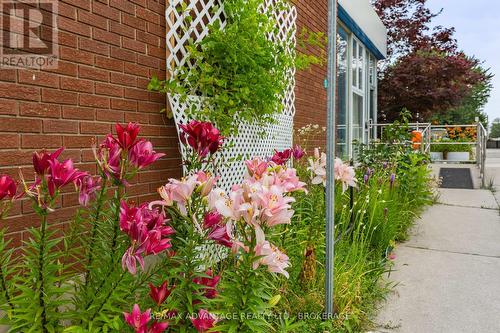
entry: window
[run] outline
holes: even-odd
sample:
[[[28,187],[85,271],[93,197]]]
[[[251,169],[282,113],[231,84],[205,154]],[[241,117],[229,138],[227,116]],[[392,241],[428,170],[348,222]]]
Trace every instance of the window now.
[[[377,81],[376,72],[377,60],[360,41],[341,24],[339,24],[337,32],[337,60],[338,66],[337,71],[336,112],[336,155],[344,159],[349,159],[355,157],[353,153],[353,142],[365,142],[369,137],[373,137],[376,133],[369,133],[366,124],[370,119],[375,122],[377,115],[377,90],[376,92]]]
[[[348,123],[348,75],[349,71],[348,66],[348,34],[340,25],[338,28],[337,43],[338,44],[337,51],[338,70],[337,71],[337,96],[336,101],[337,105],[336,122],[337,126],[336,139],[336,155],[344,159],[348,154],[348,131],[347,133]]]
[[[364,123],[365,119],[364,115],[365,109],[365,98],[364,87],[367,86],[365,75],[365,50],[362,44],[354,37],[352,37],[352,63],[356,65],[352,69],[352,104],[351,141],[363,142],[364,137],[363,132]]]
[[[367,113],[367,118],[371,120],[373,123],[377,123],[377,90],[376,92],[377,86],[377,61],[371,54],[369,57],[369,73],[368,84],[369,82],[368,99],[369,103]],[[375,138],[377,134],[374,126],[371,133],[367,133],[370,137]]]

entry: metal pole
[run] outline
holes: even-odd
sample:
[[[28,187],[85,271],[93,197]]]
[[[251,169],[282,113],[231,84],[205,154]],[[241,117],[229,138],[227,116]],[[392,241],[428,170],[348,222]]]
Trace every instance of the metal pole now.
[[[333,318],[334,310],[333,302],[334,300],[334,240],[334,190],[335,186],[334,171],[335,147],[336,103],[336,82],[337,56],[336,52],[337,30],[337,0],[328,0],[328,58],[327,83],[327,96],[328,100],[327,111],[327,173],[326,196],[326,254],[325,305],[325,309],[328,319]]]

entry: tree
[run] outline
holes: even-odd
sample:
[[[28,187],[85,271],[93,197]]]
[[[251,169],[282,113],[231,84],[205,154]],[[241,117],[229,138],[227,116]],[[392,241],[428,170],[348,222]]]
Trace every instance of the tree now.
[[[491,77],[489,73],[478,69],[480,64],[477,59],[466,56],[463,52],[457,51],[457,41],[453,38],[454,29],[440,26],[430,29],[430,22],[442,12],[432,13],[426,6],[427,0],[373,0],[374,7],[388,29],[388,58],[379,68],[379,113],[384,121],[396,119],[403,108],[409,109],[413,115],[419,114],[421,120],[427,121],[444,117],[455,119],[467,118],[480,112],[489,95]],[[453,113],[460,115],[453,117]]]
[[[405,107],[414,114],[418,113],[423,120],[429,121],[437,115],[441,115],[450,109],[457,108],[463,103],[464,99],[472,95],[472,88],[478,84],[483,83],[483,74],[473,69],[477,66],[477,61],[469,58],[462,53],[449,55],[439,51],[416,51],[401,57],[393,64],[387,67],[384,72],[384,76],[379,82],[379,108],[389,121],[397,119],[400,111]]]
[[[432,13],[426,6],[427,0],[372,0],[372,4],[386,27],[388,36],[388,50],[387,63],[392,63],[401,56],[420,50],[436,49],[446,52],[454,52],[457,48],[457,41],[453,38],[454,28],[447,28],[440,26],[436,26],[431,30],[429,26],[432,20],[442,12]]]
[[[490,138],[500,138],[500,118],[497,118],[493,120],[490,131]]]
[[[486,128],[488,124],[488,116],[484,111],[484,107],[488,101],[493,86],[491,82],[493,77],[489,69],[483,69],[479,64],[475,70],[484,75],[484,82],[477,83],[472,89],[472,93],[464,99],[460,105],[445,112],[434,116],[432,120],[444,124],[469,124],[474,122],[477,117]]]

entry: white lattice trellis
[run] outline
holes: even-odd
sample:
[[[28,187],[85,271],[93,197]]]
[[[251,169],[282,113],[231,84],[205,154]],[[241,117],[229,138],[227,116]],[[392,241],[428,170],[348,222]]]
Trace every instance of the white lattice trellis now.
[[[186,61],[189,55],[186,47],[190,38],[196,43],[201,41],[208,33],[208,26],[218,20],[223,28],[225,24],[223,5],[223,0],[190,0],[183,11],[180,6],[187,0],[170,0],[166,11],[167,39],[167,68],[172,76],[176,76],[176,70],[186,65]],[[277,121],[266,128],[245,124],[240,125],[238,135],[229,139],[233,144],[232,149],[224,151],[223,160],[228,161],[238,156],[250,157],[259,156],[263,157],[273,155],[274,149],[281,150],[288,148],[292,145],[293,133],[293,120],[295,112],[295,96],[294,91],[295,83],[294,76],[296,72],[292,69],[289,73],[289,86],[283,99],[283,111],[275,116]],[[296,19],[297,15],[295,7],[291,5],[278,8],[276,0],[265,0],[263,9],[268,15],[272,15],[279,28],[276,33],[269,35],[269,39],[283,43],[288,43],[288,52],[294,52],[295,44]],[[194,96],[183,102],[178,95],[168,94],[168,98],[179,134],[179,125],[189,122],[186,112],[192,105],[200,104],[199,98]],[[221,178],[217,186],[227,190],[233,185],[242,181],[245,171],[244,162],[239,161],[222,168],[217,172]],[[188,24],[184,19],[185,15],[189,15],[193,18]],[[184,158],[186,153],[183,148],[182,153]],[[260,134],[264,132],[264,137]]]

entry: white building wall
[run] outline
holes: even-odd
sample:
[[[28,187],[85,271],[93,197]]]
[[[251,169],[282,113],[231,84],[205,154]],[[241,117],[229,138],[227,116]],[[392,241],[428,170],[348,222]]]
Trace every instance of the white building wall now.
[[[387,55],[387,32],[386,28],[371,5],[369,0],[338,0],[339,4],[359,26],[362,30],[377,48],[381,52],[384,57]]]

